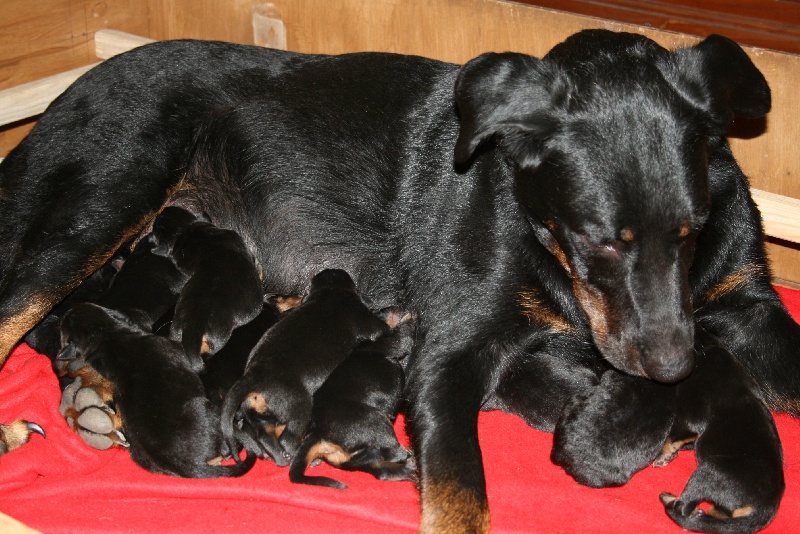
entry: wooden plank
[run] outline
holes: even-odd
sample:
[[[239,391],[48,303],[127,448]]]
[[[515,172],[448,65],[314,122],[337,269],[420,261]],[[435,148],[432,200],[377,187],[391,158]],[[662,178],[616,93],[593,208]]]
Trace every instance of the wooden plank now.
[[[766,235],[779,239],[796,243],[800,243],[800,200],[756,189],[752,189],[752,195],[761,213]]]
[[[38,80],[0,91],[0,125],[5,125],[29,118],[42,113],[52,101],[79,77],[97,64],[96,63],[74,69]]]
[[[95,55],[98,59],[104,60],[137,47],[150,43],[155,42],[153,39],[115,30],[107,29],[97,31],[94,35]]]

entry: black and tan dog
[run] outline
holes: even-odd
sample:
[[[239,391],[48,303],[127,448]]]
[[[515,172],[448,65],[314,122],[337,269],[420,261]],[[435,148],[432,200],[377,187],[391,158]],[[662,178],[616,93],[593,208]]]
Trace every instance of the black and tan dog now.
[[[168,207],[158,217],[162,224],[154,225],[153,233],[156,237],[158,253],[170,255],[177,266],[188,278],[178,298],[170,327],[170,336],[182,344],[197,371],[204,370],[204,361],[223,347],[230,337],[234,329],[251,321],[261,312],[264,300],[263,285],[252,255],[247,249],[240,235],[233,231],[220,228],[204,220],[194,219],[191,213],[179,207]]]
[[[221,428],[229,447],[234,451],[238,446],[235,435],[234,417],[240,410],[247,424],[257,430],[258,440],[263,452],[274,460],[277,465],[285,466],[299,446],[311,419],[313,394],[359,342],[375,339],[389,330],[388,326],[367,308],[357,293],[352,279],[344,270],[324,270],[313,277],[309,292],[299,307],[291,311],[266,333],[250,354],[244,376],[231,387],[224,401],[221,416]]]
[[[416,468],[413,458],[399,443],[393,425],[402,400],[404,376],[400,361],[409,355],[413,346],[414,324],[410,317],[390,331],[374,341],[363,342],[337,367],[314,394],[311,417],[307,432],[291,463],[289,477],[292,482],[319,485],[345,490],[345,484],[327,477],[305,475],[306,468],[321,459],[340,469],[366,472],[382,480],[414,480]]]
[[[114,401],[120,413],[133,460],[149,471],[183,477],[204,478],[242,475],[253,466],[256,458],[251,454],[242,462],[232,466],[210,465],[221,459],[226,450],[219,428],[219,414],[207,398],[200,377],[190,369],[189,361],[179,343],[146,331],[122,313],[89,303],[75,305],[61,321],[62,350],[58,357],[67,360],[83,359],[113,384]]]
[[[571,36],[541,59],[514,53],[483,55],[462,66],[394,54],[305,55],[213,42],[180,41],[152,44],[113,58],[86,74],[52,104],[29,135],[0,165],[0,354],[4,355],[54,306],[126,241],[143,230],[165,204],[177,203],[205,213],[216,226],[239,232],[264,273],[265,293],[304,294],[312,274],[330,266],[345,269],[377,310],[397,303],[418,313],[419,336],[407,368],[408,428],[419,469],[423,531],[484,531],[490,523],[477,431],[478,410],[493,406],[521,415],[532,426],[552,430],[567,400],[596,383],[608,363],[626,373],[667,383],[682,380],[692,371],[695,324],[702,323],[741,364],[771,408],[800,413],[800,327],[787,315],[770,283],[757,209],[723,134],[733,118],[759,118],[770,110],[767,82],[738,44],[715,35],[693,46],[669,52],[644,36],[593,30]]]

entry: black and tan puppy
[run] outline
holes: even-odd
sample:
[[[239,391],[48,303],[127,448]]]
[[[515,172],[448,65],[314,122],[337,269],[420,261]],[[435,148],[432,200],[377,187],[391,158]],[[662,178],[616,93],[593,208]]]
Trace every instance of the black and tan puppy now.
[[[677,385],[677,416],[663,449],[656,461],[657,466],[665,465],[674,458],[683,446],[694,447],[698,466],[679,496],[663,492],[661,499],[669,516],[684,529],[705,532],[754,532],[767,526],[776,515],[785,487],[782,448],[773,418],[751,380],[732,356],[708,332],[698,329],[698,349],[696,369],[688,379]],[[703,503],[711,503],[706,510],[699,506]]]
[[[404,376],[400,361],[410,353],[413,344],[414,324],[410,319],[374,341],[363,342],[339,365],[314,394],[311,420],[306,434],[291,463],[289,477],[292,482],[319,485],[345,490],[346,485],[331,478],[305,475],[306,469],[320,459],[340,469],[365,471],[382,480],[413,480],[416,468],[413,458],[399,443],[393,426],[402,398]]]
[[[193,216],[185,210],[175,207],[167,207],[159,217],[165,224],[154,227],[153,233],[158,236],[158,249],[160,253],[169,252],[176,265],[188,278],[176,304],[170,332],[171,337],[181,343],[198,371],[204,370],[204,360],[222,348],[230,337],[234,329],[251,321],[261,312],[264,299],[263,285],[252,255],[248,250],[241,236],[234,231],[220,228],[207,221],[198,219],[185,224]],[[176,234],[172,243],[161,234],[161,230],[170,219],[179,221],[173,227],[183,227]]]
[[[114,400],[125,427],[131,455],[135,462],[149,471],[183,477],[204,478],[242,475],[253,466],[256,458],[250,454],[244,462],[230,466],[211,465],[219,460],[226,451],[219,429],[218,412],[206,397],[202,382],[192,370],[181,346],[170,339],[147,332],[120,312],[85,302],[75,306],[65,314],[61,324],[63,350],[58,357],[68,360],[81,358],[113,383]]]
[[[308,294],[298,308],[290,312],[268,331],[251,353],[244,375],[230,390],[224,401],[221,416],[222,431],[230,448],[236,451],[237,445],[234,429],[234,417],[240,409],[246,423],[256,429],[262,451],[274,460],[277,465],[285,466],[297,449],[311,419],[313,394],[359,342],[375,339],[389,330],[388,325],[371,312],[362,301],[350,276],[344,270],[326,269],[314,276]]]

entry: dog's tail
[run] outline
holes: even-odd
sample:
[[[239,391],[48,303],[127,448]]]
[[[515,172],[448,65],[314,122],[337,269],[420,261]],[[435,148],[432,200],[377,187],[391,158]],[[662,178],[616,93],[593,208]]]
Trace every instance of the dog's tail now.
[[[328,487],[338,489],[347,489],[346,485],[329,477],[319,476],[309,476],[304,473],[311,463],[318,459],[327,459],[327,454],[323,447],[326,442],[312,432],[306,436],[293,458],[289,470],[290,482]]]

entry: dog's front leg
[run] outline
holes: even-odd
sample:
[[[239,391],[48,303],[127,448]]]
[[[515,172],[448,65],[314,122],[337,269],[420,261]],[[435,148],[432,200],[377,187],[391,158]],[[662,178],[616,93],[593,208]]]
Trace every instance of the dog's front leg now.
[[[417,460],[422,510],[421,533],[467,533],[488,532],[490,523],[483,466],[478,440],[478,415],[489,371],[476,353],[426,354],[422,353],[409,365],[407,389],[409,403],[408,428]]]

